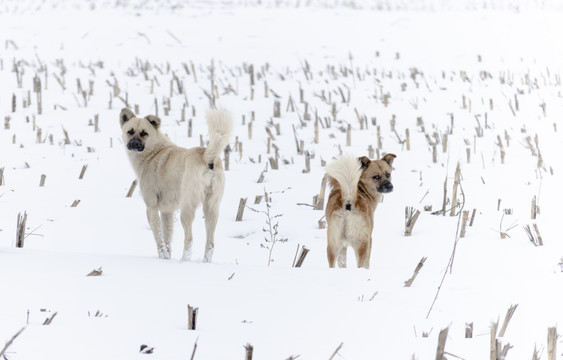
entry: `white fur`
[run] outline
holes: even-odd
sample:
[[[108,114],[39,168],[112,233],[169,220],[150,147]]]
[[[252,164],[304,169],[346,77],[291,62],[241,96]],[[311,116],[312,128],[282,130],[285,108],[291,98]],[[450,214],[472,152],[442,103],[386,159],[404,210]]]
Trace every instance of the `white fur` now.
[[[192,253],[192,225],[198,205],[203,204],[206,232],[206,240],[204,261],[209,263],[212,259],[214,246],[214,236],[219,213],[219,208],[224,189],[225,178],[219,154],[227,144],[232,127],[232,121],[229,113],[225,111],[210,111],[207,116],[211,138],[208,149],[198,147],[187,149],[175,145],[146,118],[138,118],[128,109],[124,109],[120,116],[124,145],[128,143],[132,137],[136,137],[143,131],[148,134],[142,138],[145,150],[139,151],[126,150],[139,181],[140,190],[147,208],[147,217],[153,233],[159,256],[163,258],[171,258],[171,243],[174,224],[174,212],[179,209],[181,222],[184,229],[184,245],[183,260],[189,260]]]
[[[226,109],[209,109],[206,115],[210,140],[204,154],[204,159],[208,164],[214,161],[227,145],[229,141],[233,126],[233,122],[231,114]]]
[[[344,155],[341,159],[334,161],[327,166],[326,173],[333,178],[337,180],[341,187],[343,196],[345,203],[351,203],[353,204],[356,198],[358,183],[362,174],[361,163],[356,157],[349,155]]]
[[[353,208],[351,211],[340,209],[334,212],[334,216],[327,223],[328,246],[336,250],[337,255],[338,267],[346,267],[346,255],[348,246],[352,246],[355,251],[356,258],[359,259],[357,251],[362,242],[362,239],[367,239],[371,238],[371,228],[366,227],[365,219],[362,213],[358,212],[358,210]],[[369,256],[368,261],[357,265],[359,266],[369,268]]]

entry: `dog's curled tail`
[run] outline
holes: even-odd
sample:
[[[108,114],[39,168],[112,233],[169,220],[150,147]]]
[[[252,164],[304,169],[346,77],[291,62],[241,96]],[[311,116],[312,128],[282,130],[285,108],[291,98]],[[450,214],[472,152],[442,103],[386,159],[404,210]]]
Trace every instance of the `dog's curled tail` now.
[[[341,159],[334,161],[327,166],[326,171],[327,174],[338,182],[341,188],[344,202],[347,209],[355,202],[359,180],[362,174],[361,163],[357,158],[350,155],[344,155]]]
[[[226,109],[208,109],[206,116],[210,141],[204,153],[204,160],[211,166],[215,160],[228,144],[231,134],[233,126],[233,122],[231,114]]]

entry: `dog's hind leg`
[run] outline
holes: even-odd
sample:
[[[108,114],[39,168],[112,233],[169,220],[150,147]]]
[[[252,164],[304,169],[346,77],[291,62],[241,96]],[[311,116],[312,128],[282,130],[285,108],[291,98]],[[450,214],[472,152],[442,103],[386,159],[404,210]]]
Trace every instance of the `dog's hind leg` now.
[[[337,261],[340,268],[346,268],[346,253],[347,249],[346,247],[342,247],[338,249],[336,249],[328,245],[327,250],[327,256],[330,268],[334,268],[336,263]]]
[[[163,249],[163,253],[165,258],[170,259],[171,257],[171,241],[173,232],[174,212],[162,212],[162,210],[160,214],[161,216],[162,226],[163,244],[162,242]]]
[[[205,219],[206,233],[206,241],[204,257],[204,262],[211,262],[212,260],[214,249],[214,236],[219,214],[219,207],[222,196],[222,191],[210,191],[206,196],[203,202],[203,210]]]
[[[335,267],[337,260],[339,267],[346,267],[345,260],[344,258],[344,266],[342,266],[340,256],[341,258],[341,252],[347,250],[342,248],[342,244],[343,224],[340,218],[334,217],[327,215],[327,256],[330,269],[331,268]]]
[[[336,254],[337,255],[334,249],[329,246],[327,246],[327,257],[330,269],[335,267],[336,258]]]
[[[155,207],[147,207],[147,218],[153,234],[156,244],[158,253],[160,258],[167,258],[165,252],[163,252],[164,246],[163,247],[161,228],[161,221],[158,209]]]
[[[341,268],[346,268],[347,264],[346,265],[347,259],[347,248],[348,247],[345,246],[341,247],[339,252],[338,255],[338,266]]]
[[[182,208],[180,216],[185,235],[184,240],[184,249],[182,259],[182,261],[189,261],[191,257],[192,249],[192,242],[193,238],[192,233],[192,224],[195,216],[195,212],[196,206],[189,205]]]
[[[368,269],[369,267],[370,253],[370,248],[369,243],[366,239],[366,241],[363,241],[358,245],[354,247],[355,252],[357,261],[357,264],[358,268],[363,268]]]

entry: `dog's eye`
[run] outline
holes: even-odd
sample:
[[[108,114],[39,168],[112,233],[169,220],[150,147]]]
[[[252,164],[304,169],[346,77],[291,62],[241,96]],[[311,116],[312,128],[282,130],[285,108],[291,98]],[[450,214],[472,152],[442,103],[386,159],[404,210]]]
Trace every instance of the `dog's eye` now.
[[[129,135],[133,135],[134,134],[134,130],[132,129],[131,129],[127,132]]]
[[[385,174],[386,178],[390,178],[391,174],[389,173],[387,173]]]
[[[377,181],[381,180],[381,176],[380,175],[376,175],[372,178]]]
[[[148,133],[144,130],[142,130],[140,134],[141,137],[144,137],[148,135]]]

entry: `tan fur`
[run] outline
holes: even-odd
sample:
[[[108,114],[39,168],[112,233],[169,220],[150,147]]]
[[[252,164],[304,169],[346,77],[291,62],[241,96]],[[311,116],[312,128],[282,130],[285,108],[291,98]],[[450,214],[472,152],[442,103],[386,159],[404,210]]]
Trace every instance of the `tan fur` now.
[[[357,188],[356,198],[350,206],[350,210],[346,210],[346,204],[343,197],[343,187],[349,187],[354,184],[341,184],[334,178],[329,176],[329,181],[332,189],[329,196],[326,210],[327,228],[327,255],[329,266],[334,267],[337,260],[339,267],[346,267],[346,252],[348,245],[354,249],[358,267],[369,268],[372,243],[372,234],[374,223],[374,212],[381,198],[382,194],[392,191],[391,176],[385,176],[391,174],[393,160],[397,157],[393,154],[388,154],[379,160],[371,161],[366,157],[362,157],[357,160],[362,172]],[[378,175],[381,179],[374,179]]]
[[[211,140],[208,148],[195,147],[187,149],[174,145],[159,129],[161,120],[151,115],[139,119],[130,109],[122,109],[120,116],[123,141],[127,149],[127,153],[138,179],[141,193],[147,208],[147,217],[156,242],[159,257],[169,259],[171,255],[171,242],[173,230],[174,212],[179,209],[181,221],[185,234],[182,260],[189,260],[191,255],[192,233],[192,224],[197,206],[203,203],[206,228],[206,243],[204,261],[208,262],[212,260],[214,245],[214,234],[217,222],[220,202],[223,194],[225,180],[222,163],[218,153],[225,147],[232,125],[230,115],[224,111],[211,111],[208,115],[208,120],[213,117],[219,119],[225,125],[221,133],[210,134],[215,140]],[[204,160],[210,153],[216,154],[211,166]]]

